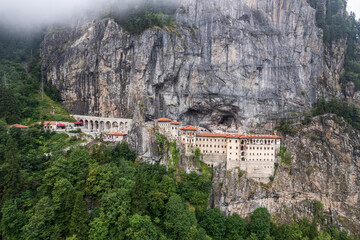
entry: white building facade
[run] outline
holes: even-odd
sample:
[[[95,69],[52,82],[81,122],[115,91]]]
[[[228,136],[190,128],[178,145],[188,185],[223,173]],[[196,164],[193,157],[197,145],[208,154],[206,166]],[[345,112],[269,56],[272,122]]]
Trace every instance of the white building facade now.
[[[167,138],[178,139],[178,143],[185,149],[185,156],[192,156],[198,147],[203,157],[203,161],[209,166],[213,167],[225,162],[228,169],[238,168],[243,171],[247,171],[247,176],[262,181],[268,181],[270,176],[273,176],[275,169],[275,163],[277,160],[277,155],[280,149],[281,137],[274,135],[256,135],[225,133],[214,133],[198,132],[198,127],[190,126],[181,127],[179,122],[176,129],[169,118],[166,123],[158,121],[158,126],[161,131]]]

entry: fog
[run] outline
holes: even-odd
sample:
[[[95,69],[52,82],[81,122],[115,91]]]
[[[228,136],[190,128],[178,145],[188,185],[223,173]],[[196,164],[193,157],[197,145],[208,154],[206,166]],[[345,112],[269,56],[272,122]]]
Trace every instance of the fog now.
[[[92,16],[101,14],[105,8],[110,6],[116,3],[116,9],[126,12],[129,7],[142,4],[147,1],[164,2],[167,4],[174,4],[175,0],[0,0],[0,24],[20,30],[27,30],[38,29],[53,24],[63,24],[73,20],[75,18],[91,14]]]
[[[348,5],[348,11],[350,12],[354,12],[356,14],[356,18],[359,19],[360,15],[360,1],[358,0],[348,0],[347,7]]]

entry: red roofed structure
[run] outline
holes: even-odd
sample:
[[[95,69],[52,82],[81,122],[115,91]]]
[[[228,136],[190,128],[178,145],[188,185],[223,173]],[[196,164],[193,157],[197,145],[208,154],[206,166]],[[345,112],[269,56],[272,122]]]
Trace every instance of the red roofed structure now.
[[[44,122],[43,125],[56,125],[56,122]]]
[[[125,138],[127,135],[127,134],[119,132],[110,132],[108,133],[104,133],[103,137],[104,141],[120,142],[121,141],[125,140]]]
[[[128,134],[117,132],[109,132],[111,133],[107,133],[107,135],[118,136],[125,136]]]
[[[200,137],[220,137],[227,138],[229,134],[217,133],[199,133],[195,136]]]
[[[246,139],[257,139],[255,138],[262,139],[281,139],[281,137],[280,136],[272,135],[253,135],[235,134],[215,133],[199,133],[198,132],[197,137],[218,137],[229,138]]]
[[[160,118],[156,120],[159,122],[172,122],[172,120],[167,118]]]
[[[13,128],[14,126],[14,128],[23,129],[28,129],[29,127],[24,125],[18,124],[12,124],[14,125],[10,125],[9,128]]]
[[[185,127],[180,128],[181,130],[188,131],[196,131],[199,129],[193,126],[187,126]]]
[[[182,123],[178,122],[174,121],[175,122],[171,122],[171,125],[180,125]]]

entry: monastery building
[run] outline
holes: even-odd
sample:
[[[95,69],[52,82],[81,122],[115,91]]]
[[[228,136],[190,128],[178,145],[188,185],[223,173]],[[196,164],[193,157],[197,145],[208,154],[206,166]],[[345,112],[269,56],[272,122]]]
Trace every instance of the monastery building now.
[[[197,127],[191,126],[180,127],[180,122],[174,122],[170,119],[165,118],[161,118],[156,121],[160,133],[164,135],[171,141],[175,139],[185,150],[185,155],[189,156],[193,155],[196,149],[199,148],[203,157],[203,161],[209,166],[213,167],[225,162],[227,169],[239,168],[239,169],[247,172],[247,176],[251,178],[255,178],[260,180],[267,179],[274,174],[276,158],[280,148],[280,137],[275,135],[253,135],[245,134],[223,133],[219,133],[199,132]]]

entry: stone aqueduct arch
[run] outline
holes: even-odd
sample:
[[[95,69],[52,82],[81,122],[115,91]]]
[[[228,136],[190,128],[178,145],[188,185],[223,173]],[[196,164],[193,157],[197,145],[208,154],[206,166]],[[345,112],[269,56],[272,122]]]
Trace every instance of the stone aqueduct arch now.
[[[77,115],[73,115],[73,116],[76,120],[84,123],[84,128],[90,130],[88,131],[110,132],[118,132],[127,133],[131,130],[130,129],[132,123],[132,119],[114,118],[97,117],[91,116]]]

